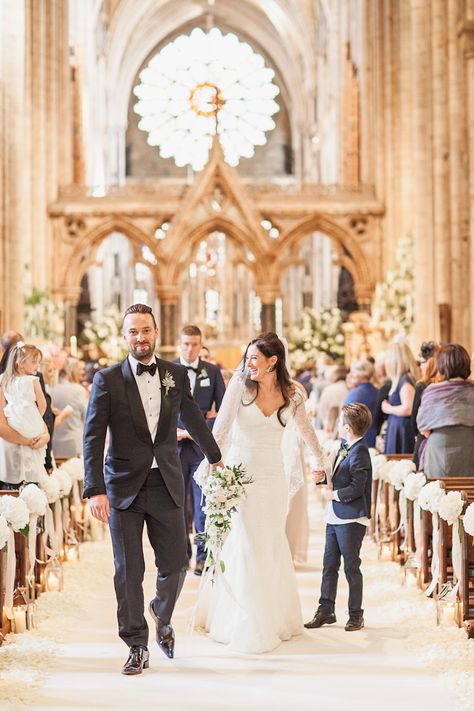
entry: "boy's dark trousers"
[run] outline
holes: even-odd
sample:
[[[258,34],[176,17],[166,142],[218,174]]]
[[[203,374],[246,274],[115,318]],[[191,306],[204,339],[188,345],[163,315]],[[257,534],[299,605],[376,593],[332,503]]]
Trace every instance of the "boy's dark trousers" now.
[[[345,575],[349,585],[349,600],[348,607],[350,616],[359,617],[363,614],[362,606],[363,580],[360,568],[360,550],[366,531],[366,527],[359,523],[349,523],[345,524],[326,524],[326,538],[323,565],[323,573],[319,608],[326,613],[334,613],[337,590],[338,576],[342,554]]]

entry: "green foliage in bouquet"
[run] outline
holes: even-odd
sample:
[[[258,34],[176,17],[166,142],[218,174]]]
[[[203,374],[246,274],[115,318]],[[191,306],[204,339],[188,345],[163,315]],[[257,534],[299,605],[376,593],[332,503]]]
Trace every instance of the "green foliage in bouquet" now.
[[[414,252],[412,236],[404,235],[398,242],[396,253],[396,266],[394,270],[389,270],[385,281],[377,283],[372,308],[372,320],[376,323],[385,322],[396,324],[400,330],[410,335],[414,322]]]
[[[48,292],[33,288],[30,294],[25,297],[24,305],[25,327],[25,333],[28,341],[58,341],[62,342],[64,334],[64,308],[55,303]]]
[[[336,362],[344,363],[345,345],[345,337],[342,329],[343,319],[343,312],[338,308],[315,310],[306,307],[302,312],[300,324],[292,328],[289,335],[289,356],[291,367],[296,370],[302,368],[308,360],[316,360],[320,355],[328,355]]]

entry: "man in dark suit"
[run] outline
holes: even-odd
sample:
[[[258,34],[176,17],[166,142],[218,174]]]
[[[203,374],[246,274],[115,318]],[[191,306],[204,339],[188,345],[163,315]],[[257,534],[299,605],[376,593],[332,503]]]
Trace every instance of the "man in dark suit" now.
[[[338,423],[339,435],[344,442],[334,459],[327,477],[326,539],[323,566],[323,573],[319,606],[312,620],[305,624],[306,628],[318,628],[325,624],[332,624],[336,622],[335,609],[338,575],[342,555],[344,563],[344,570],[349,586],[349,619],[345,627],[345,631],[354,631],[362,629],[364,622],[362,605],[363,589],[363,580],[360,568],[361,561],[359,556],[362,543],[371,514],[372,467],[369,452],[363,438],[370,426],[372,419],[370,411],[365,404],[352,403],[342,406]]]
[[[146,522],[148,536],[154,551],[157,569],[156,595],[149,605],[149,611],[156,625],[156,638],[161,649],[170,659],[174,654],[174,633],[170,623],[174,607],[183,585],[187,564],[184,510],[184,483],[176,445],[177,420],[180,415],[184,424],[211,463],[221,463],[220,451],[191,393],[186,369],[179,365],[156,358],[154,352],[158,331],[151,307],[137,303],[125,311],[122,334],[130,353],[123,362],[100,371],[94,377],[84,430],[85,498],[89,498],[92,516],[109,523],[114,554],[115,572],[114,582],[118,606],[119,635],[130,648],[129,656],[122,670],[123,674],[138,674],[149,665],[148,626],[144,616],[143,581],[145,568],[142,543],[143,527]],[[104,464],[104,448],[107,429],[109,433],[109,446]]]
[[[188,325],[181,328],[180,339],[180,346],[181,356],[176,362],[182,364],[187,370],[194,399],[197,403],[210,428],[214,422],[216,413],[220,407],[225,391],[225,385],[219,367],[201,359],[199,355],[202,345],[202,335],[200,329],[194,325]],[[191,530],[191,523],[190,508],[194,513],[194,526],[197,533],[203,533],[205,525],[205,516],[200,488],[194,480],[193,476],[203,458],[202,452],[186,428],[181,418],[178,422],[178,448],[186,489],[186,495],[192,494],[192,507],[186,507],[187,521],[187,530]],[[204,547],[204,542],[199,540],[197,546],[195,574],[201,575],[205,566],[206,553]],[[189,558],[191,553],[189,545],[188,552]]]

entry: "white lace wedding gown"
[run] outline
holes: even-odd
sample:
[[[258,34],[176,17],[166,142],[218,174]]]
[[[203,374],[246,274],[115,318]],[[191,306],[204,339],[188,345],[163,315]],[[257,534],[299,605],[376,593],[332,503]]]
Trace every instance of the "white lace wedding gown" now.
[[[225,573],[219,575],[213,584],[207,579],[199,600],[196,619],[197,627],[208,631],[211,637],[237,651],[248,653],[261,653],[270,651],[286,640],[303,632],[302,618],[293,563],[285,531],[285,525],[288,508],[289,486],[284,470],[281,443],[285,428],[280,423],[276,412],[267,418],[255,402],[247,406],[239,405],[230,434],[230,447],[225,456],[225,464],[242,464],[255,481],[247,486],[247,496],[232,518],[232,528],[222,550],[221,558],[225,564]],[[304,405],[300,412],[307,435],[309,426],[310,448],[321,462],[322,456],[316,436],[304,413]]]

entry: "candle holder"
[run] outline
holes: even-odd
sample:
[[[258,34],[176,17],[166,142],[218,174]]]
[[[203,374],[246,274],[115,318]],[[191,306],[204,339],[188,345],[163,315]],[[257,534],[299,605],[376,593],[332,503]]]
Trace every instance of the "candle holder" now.
[[[453,587],[452,583],[449,581],[441,586],[441,587],[436,600],[436,624],[440,627],[449,627],[454,624],[458,625],[459,607],[459,601],[456,592]]]
[[[37,605],[35,601],[30,601],[27,606],[26,613],[26,624],[27,630],[31,630],[36,629],[37,625]]]
[[[418,561],[413,554],[409,554],[404,565],[401,568],[401,582],[403,586],[408,587],[417,587],[418,583],[419,567]]]
[[[69,536],[64,546],[65,555],[64,559],[69,562],[76,561],[80,561],[80,548],[78,540],[73,536]]]
[[[52,558],[46,565],[44,570],[45,578],[45,585],[46,591],[54,591],[61,592],[63,589],[63,570],[60,561],[56,558]]]
[[[27,632],[27,609],[28,605],[26,588],[15,588],[13,599],[13,619],[12,617],[13,627],[12,631],[16,634]]]

